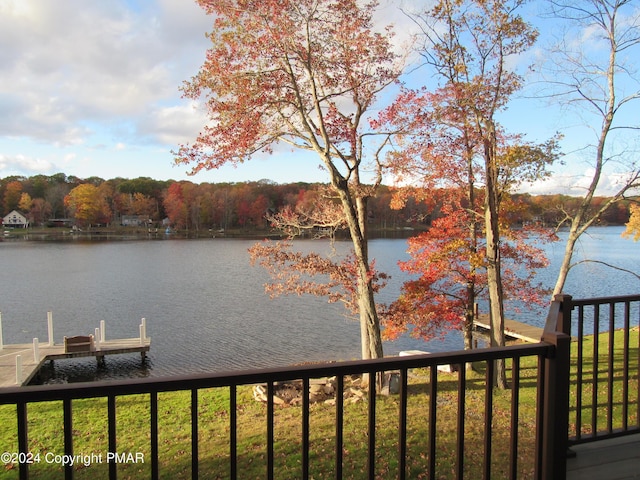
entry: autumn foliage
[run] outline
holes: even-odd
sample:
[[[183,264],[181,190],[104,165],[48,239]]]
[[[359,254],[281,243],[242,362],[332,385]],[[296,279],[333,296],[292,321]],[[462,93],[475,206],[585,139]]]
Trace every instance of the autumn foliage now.
[[[474,303],[488,301],[486,270],[486,252],[480,230],[476,236],[471,235],[470,225],[478,221],[478,206],[475,212],[466,206],[464,197],[456,197],[451,190],[446,195],[447,203],[442,204],[439,217],[434,220],[428,230],[410,238],[407,243],[410,259],[400,264],[402,270],[410,274],[412,278],[403,284],[400,297],[384,311],[385,337],[392,339],[405,332],[426,340],[439,337],[451,329],[465,329],[465,320],[474,316]],[[548,266],[548,260],[537,244],[555,240],[554,232],[534,224],[514,229],[505,221],[502,225],[503,242],[501,243],[502,277],[505,301],[510,303],[515,310],[548,304],[548,291],[534,278],[537,270]],[[506,200],[503,210],[505,217],[518,211],[518,204]]]
[[[249,249],[252,264],[257,264],[265,268],[272,278],[272,282],[265,285],[265,291],[274,297],[281,295],[312,295],[326,297],[329,303],[341,302],[350,313],[355,315],[359,312],[357,284],[355,283],[357,266],[354,256],[350,254],[343,258],[333,258],[319,254],[315,252],[306,253],[296,250],[291,241],[273,242],[269,240],[256,244]],[[376,271],[373,263],[370,267],[371,282],[376,293],[385,286],[387,277],[384,273]]]
[[[185,95],[195,99],[204,99],[211,121],[192,145],[183,145],[177,153],[176,162],[192,166],[193,171],[216,168],[225,164],[243,162],[259,151],[271,152],[275,144],[281,142],[336,158],[354,174],[361,158],[358,150],[362,147],[360,133],[362,116],[375,100],[378,92],[398,76],[388,38],[371,30],[371,17],[374,4],[358,5],[354,0],[327,1],[305,0],[266,0],[262,1],[198,0],[199,4],[214,17],[213,31],[209,36],[212,43],[200,72],[183,86]]]
[[[626,224],[626,228],[622,235],[625,239],[631,237],[635,241],[640,240],[640,205],[636,204],[630,205],[630,216],[629,220]]]
[[[108,205],[105,194],[106,183],[103,187],[97,187],[91,184],[82,184],[70,191],[65,198],[65,206],[70,209],[74,217],[80,226],[90,226],[97,223],[108,223],[111,217],[111,212]]]
[[[213,29],[209,36],[211,43],[206,59],[199,71],[184,87],[185,96],[204,103],[210,120],[193,143],[181,146],[176,155],[176,163],[190,165],[193,172],[243,162],[260,153],[272,153],[279,144],[286,144],[298,150],[313,152],[328,176],[352,241],[355,264],[354,277],[358,298],[363,358],[382,357],[382,344],[368,257],[367,204],[381,183],[383,171],[381,153],[390,135],[372,128],[372,113],[379,93],[398,79],[402,71],[392,47],[390,30],[375,28],[372,17],[377,3],[352,0],[199,0],[199,4],[213,17]],[[365,165],[374,172],[368,184],[361,178]]]

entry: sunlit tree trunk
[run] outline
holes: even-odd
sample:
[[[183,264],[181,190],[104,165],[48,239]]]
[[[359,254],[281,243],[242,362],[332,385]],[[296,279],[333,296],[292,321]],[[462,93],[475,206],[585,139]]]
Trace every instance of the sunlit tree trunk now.
[[[476,283],[470,279],[475,278],[476,268],[474,258],[477,253],[479,232],[478,223],[475,213],[475,204],[476,200],[475,189],[475,179],[473,163],[473,149],[469,143],[468,136],[465,131],[464,139],[465,137],[467,160],[467,192],[468,208],[471,214],[469,228],[470,243],[469,260],[469,281],[467,284],[465,320],[463,326],[463,343],[465,351],[473,349],[473,328],[476,312]],[[467,371],[473,368],[471,363],[466,364]]]
[[[382,358],[383,352],[379,321],[375,303],[372,279],[369,268],[368,247],[368,239],[366,221],[366,198],[354,197],[345,180],[336,175],[332,175],[332,184],[338,192],[345,214],[354,250],[355,257],[357,264],[357,293],[359,309],[359,318],[361,334],[361,351],[363,359]]]
[[[486,174],[485,221],[487,282],[490,304],[489,310],[490,320],[490,347],[500,347],[505,345],[504,332],[504,317],[503,294],[501,274],[499,214],[499,197],[497,181],[498,177],[498,168],[495,155],[495,144],[488,139],[484,141]],[[506,376],[504,360],[496,360],[495,383],[499,388],[506,388]]]

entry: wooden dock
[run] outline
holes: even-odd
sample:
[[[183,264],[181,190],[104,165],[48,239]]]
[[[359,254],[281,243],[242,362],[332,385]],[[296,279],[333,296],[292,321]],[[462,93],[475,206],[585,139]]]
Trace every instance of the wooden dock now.
[[[543,332],[543,328],[537,327],[513,320],[505,319],[505,338],[512,340],[521,340],[532,343],[536,343],[540,342]],[[479,314],[474,321],[474,328],[475,330],[488,333],[490,329],[489,316],[488,314]]]
[[[7,345],[2,345],[0,352],[0,388],[28,384],[44,363],[50,361],[72,358],[92,356],[97,358],[98,362],[103,362],[106,355],[133,353],[140,353],[143,360],[150,349],[151,339],[146,337],[143,339],[137,338],[106,340],[98,343],[94,350],[66,352],[64,344],[57,344],[51,345],[47,342],[39,342],[37,347],[39,359],[35,360],[34,343]],[[21,356],[22,378],[17,378],[16,356]]]

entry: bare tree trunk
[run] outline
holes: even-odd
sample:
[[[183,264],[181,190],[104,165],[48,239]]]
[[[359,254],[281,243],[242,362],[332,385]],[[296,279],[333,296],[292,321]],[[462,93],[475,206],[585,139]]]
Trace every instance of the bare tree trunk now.
[[[467,286],[467,305],[465,310],[465,314],[463,328],[463,342],[465,350],[471,350],[473,347],[473,324],[475,317],[474,305],[470,300],[475,298],[472,289],[473,287]]]
[[[463,342],[465,351],[473,349],[473,324],[476,313],[475,308],[476,298],[475,283],[471,278],[475,278],[476,268],[473,261],[469,261],[469,277],[466,288],[466,300],[465,317],[463,327]],[[469,254],[470,260],[477,252],[478,226],[474,213],[475,200],[475,186],[473,170],[473,164],[472,149],[468,146],[468,169],[467,173],[468,183],[467,197],[469,204],[469,208],[471,212],[469,229],[470,241],[470,249]],[[473,369],[473,363],[467,363],[465,367],[468,371]]]
[[[489,316],[490,314],[490,347],[500,347],[505,345],[504,334],[504,321],[503,298],[500,265],[500,255],[499,251],[498,238],[491,224],[496,223],[492,221],[490,209],[487,209],[486,220],[488,225],[486,236],[487,266],[487,280],[490,303]],[[496,361],[496,371],[495,384],[501,389],[507,388],[505,367],[503,359]]]
[[[552,296],[553,299],[558,294],[562,293],[569,271],[571,268],[571,262],[575,245],[580,235],[576,222],[574,221],[571,226],[565,246],[564,254]]]
[[[490,318],[490,347],[500,347],[505,345],[504,332],[504,313],[501,271],[499,217],[498,219],[499,199],[499,194],[497,190],[498,167],[493,149],[495,144],[485,139],[486,196],[485,203],[485,222],[487,277],[487,282],[490,304],[489,314]],[[502,389],[507,388],[506,375],[504,360],[496,360],[495,385]]]
[[[474,151],[470,143],[467,131],[468,126],[466,126],[464,133],[467,157],[467,192],[468,208],[471,213],[469,226],[470,244],[469,259],[470,257],[469,278],[466,288],[466,305],[465,318],[463,328],[463,334],[464,350],[471,350],[473,347],[473,324],[476,314],[476,287],[474,279],[475,278],[476,268],[471,260],[477,253],[479,232],[479,228],[475,212],[476,195],[475,192],[475,179],[473,165]],[[467,363],[466,370],[472,370],[472,363]]]
[[[357,265],[357,290],[361,336],[361,350],[363,359],[383,358],[383,351],[379,319],[376,308],[371,274],[369,270],[368,245],[366,222],[366,198],[360,198],[354,199],[345,180],[333,182],[333,184],[339,195],[347,220]]]
[[[463,326],[463,342],[465,351],[473,349],[473,325],[475,318],[475,289],[473,284],[467,284],[467,306],[465,310],[465,316]],[[469,362],[464,366],[467,371],[473,370],[473,364]]]

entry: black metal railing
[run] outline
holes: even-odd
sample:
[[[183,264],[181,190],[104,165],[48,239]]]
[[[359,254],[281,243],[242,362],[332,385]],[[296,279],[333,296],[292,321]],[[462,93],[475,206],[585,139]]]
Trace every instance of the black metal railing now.
[[[565,331],[575,339],[575,361],[571,372],[570,399],[570,422],[573,427],[570,433],[569,444],[576,444],[640,432],[640,384],[637,380],[640,376],[639,345],[630,343],[630,333],[640,327],[640,295],[586,299],[573,299],[569,296],[562,297],[566,310],[572,312]]]
[[[237,450],[238,390],[246,385],[267,384],[266,417],[266,461],[264,478],[279,478],[274,466],[276,440],[274,432],[276,407],[273,400],[274,387],[281,382],[301,380],[306,392],[312,378],[336,376],[334,447],[334,478],[350,477],[354,473],[343,470],[345,424],[344,379],[354,375],[368,374],[373,379],[381,372],[396,371],[399,376],[398,413],[395,455],[397,459],[397,478],[408,478],[407,472],[423,468],[431,479],[444,474],[437,471],[441,459],[450,459],[454,478],[464,478],[469,449],[477,453],[479,446],[469,440],[465,431],[470,421],[465,411],[471,382],[465,369],[466,363],[476,363],[484,373],[484,382],[474,374],[473,382],[481,384],[473,390],[484,397],[482,439],[484,464],[478,467],[485,478],[491,478],[496,468],[491,453],[496,450],[492,418],[496,408],[494,401],[494,361],[500,359],[510,360],[511,403],[507,413],[513,417],[506,440],[508,455],[508,477],[515,478],[521,469],[537,471],[539,478],[551,478],[544,475],[545,465],[535,460],[542,452],[546,461],[554,455],[548,447],[554,434],[542,435],[553,423],[553,401],[547,398],[556,387],[551,385],[555,348],[552,344],[542,343],[502,348],[322,365],[210,375],[81,384],[54,385],[5,389],[0,394],[0,403],[16,405],[18,451],[26,453],[34,449],[29,437],[28,409],[35,403],[61,401],[64,433],[64,455],[74,456],[74,400],[101,397],[106,398],[108,452],[119,452],[116,399],[143,393],[149,401],[148,454],[145,460],[150,464],[150,478],[159,478],[164,463],[159,452],[159,410],[158,395],[163,392],[190,391],[191,427],[191,478],[212,477],[244,478],[239,470]],[[207,430],[199,415],[199,391],[213,388],[229,388],[228,423],[228,465],[223,472],[202,471],[201,465],[200,432]],[[536,370],[537,406],[532,421],[540,437],[536,444],[540,452],[532,455],[527,465],[522,465],[519,454],[519,440],[525,432],[519,431],[522,417],[518,411],[522,361],[531,357]],[[416,468],[407,459],[407,430],[411,420],[407,413],[408,399],[422,394],[411,394],[408,380],[412,369],[423,369],[430,387],[423,398],[423,408],[428,410],[428,436],[416,440],[422,444],[412,446],[423,452],[428,460]],[[366,478],[380,478],[377,469],[380,454],[376,436],[378,432],[376,403],[382,401],[376,394],[375,381],[367,391],[366,429],[362,434],[367,440],[366,456],[359,465],[366,467]],[[311,412],[308,395],[303,395],[301,408],[300,471],[293,478],[310,478],[310,422]],[[439,429],[449,425],[438,421],[442,410],[439,400],[445,391],[456,392],[446,398],[456,404],[455,443],[448,452],[438,442]],[[438,365],[456,365],[458,372],[453,374],[438,373]],[[118,464],[112,461],[108,466],[109,478],[118,478]],[[30,465],[24,462],[19,465],[20,478],[28,478]],[[74,478],[75,467],[68,464],[65,469],[66,478]]]
[[[134,440],[145,452],[144,478],[159,478],[174,473],[169,464],[182,461],[190,478],[245,478],[247,465],[260,463],[258,476],[266,478],[313,478],[323,467],[322,476],[340,478],[486,478],[512,478],[565,479],[568,444],[585,440],[583,418],[590,416],[595,438],[600,436],[601,414],[608,435],[638,430],[638,347],[629,343],[629,333],[637,322],[633,320],[636,298],[573,300],[568,296],[558,296],[551,307],[541,342],[477,350],[228,373],[74,384],[8,388],[0,390],[0,405],[15,405],[16,451],[26,454],[35,448],[36,440],[28,435],[34,426],[28,415],[37,413],[37,405],[47,401],[61,410],[64,456],[79,453],[77,435],[83,436],[78,418],[85,406],[81,399],[106,399],[104,427],[108,452],[117,453],[130,433],[117,418],[131,406],[125,399],[144,405],[145,431]],[[159,398],[172,392],[184,392],[190,413],[184,420],[188,448],[168,455],[162,421],[168,410]],[[602,365],[603,349],[596,341],[590,348],[585,330],[585,309],[590,305],[608,305],[608,328],[617,329],[620,320],[622,349],[615,349],[618,339],[606,340],[611,360]],[[274,395],[281,384],[295,381],[302,385],[301,404],[287,416],[294,418],[296,432],[282,440],[281,416],[286,410],[275,404]],[[352,406],[345,398],[351,377],[389,378],[390,371],[398,382],[398,395],[382,396],[376,381],[372,381],[361,402]],[[335,377],[334,404],[312,407],[308,391],[314,379]],[[240,443],[248,428],[264,429],[263,462],[247,458],[247,446]],[[247,391],[257,384],[265,385],[265,408],[247,421]],[[225,391],[225,403],[214,427],[203,394],[221,389]],[[213,428],[224,432],[224,452],[215,452],[217,460],[213,464],[208,440]],[[505,392],[495,389],[497,360],[506,360],[509,389]],[[115,460],[105,467],[111,480],[121,476],[138,478]],[[620,385],[621,392],[586,398],[589,385],[598,392],[603,381],[613,393]],[[27,479],[31,470],[46,467],[19,461],[17,477]],[[332,426],[329,434],[315,419],[332,408]],[[577,363],[570,361],[572,322],[577,333]],[[282,474],[281,458],[288,456],[296,457],[286,474]],[[613,408],[623,409],[621,426],[613,424]],[[78,472],[73,465],[64,465],[65,478],[73,478]],[[600,405],[603,412],[592,414],[584,413],[593,405]],[[600,332],[600,313],[595,313],[594,332]],[[454,373],[440,372],[439,367],[454,365]],[[361,440],[362,449],[354,448],[354,434]],[[332,439],[318,447],[318,435]],[[389,425],[389,411],[397,418]],[[591,365],[596,374],[586,378]],[[323,453],[329,444],[332,454]]]

